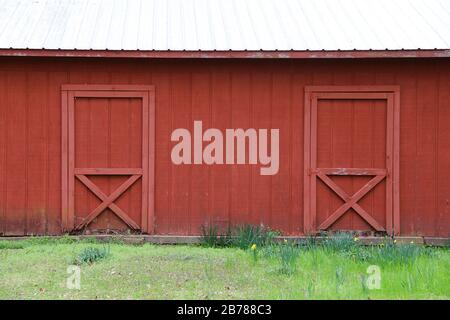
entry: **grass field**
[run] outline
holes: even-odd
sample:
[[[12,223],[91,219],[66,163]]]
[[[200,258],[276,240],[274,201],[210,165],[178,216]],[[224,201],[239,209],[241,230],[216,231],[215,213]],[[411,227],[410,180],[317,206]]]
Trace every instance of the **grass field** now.
[[[127,245],[119,243],[101,244],[90,241],[74,242],[69,239],[56,240],[34,239],[14,242],[0,241],[0,299],[450,299],[450,252],[448,248],[427,248],[414,246],[366,247],[348,245],[295,246],[288,243],[244,250],[237,248],[212,248],[197,246]],[[80,289],[68,289],[66,283],[69,275],[67,267],[75,263],[81,268]],[[369,289],[367,268],[374,264],[380,271],[380,289]]]

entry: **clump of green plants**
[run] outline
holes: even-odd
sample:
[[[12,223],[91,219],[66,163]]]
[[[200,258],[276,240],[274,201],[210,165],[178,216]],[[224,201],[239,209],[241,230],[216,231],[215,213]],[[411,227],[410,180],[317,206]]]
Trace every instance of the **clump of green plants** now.
[[[360,246],[351,248],[342,254],[356,261],[367,262],[377,264],[393,264],[404,265],[413,264],[419,256],[430,254],[431,251],[425,247],[419,246],[413,243],[405,244],[397,244],[394,242],[384,242],[377,246],[370,246],[366,247]]]
[[[201,226],[201,245],[208,247],[223,247],[230,246],[231,240],[231,231],[229,228],[225,234],[221,234],[218,225],[212,225],[208,224]]]
[[[260,248],[260,254],[263,258],[270,259],[276,259],[278,255],[279,249],[278,250],[279,243],[273,243],[264,247]]]
[[[283,244],[277,245],[278,251],[278,255],[280,263],[280,268],[279,270],[281,274],[287,275],[291,275],[296,272],[296,265],[297,259],[299,255],[299,249],[295,243],[285,240]]]
[[[373,258],[374,255],[372,251],[371,247],[366,247],[360,246],[362,247],[356,247],[350,249],[350,250],[340,253],[344,256],[351,259],[351,260],[356,261],[364,262],[369,261]]]
[[[431,252],[428,248],[411,243],[403,244],[398,244],[394,241],[388,238],[384,242],[377,246],[365,246],[359,245],[359,237],[353,237],[351,233],[339,232],[333,235],[328,237],[318,245],[315,238],[310,238],[306,240],[306,249],[313,250],[319,246],[329,252],[345,256],[355,261],[366,262],[377,264],[398,264],[402,265],[411,264],[415,262],[419,256],[427,254]]]
[[[322,246],[327,250],[337,252],[343,252],[348,251],[355,247],[357,244],[357,237],[353,237],[350,233],[342,232],[337,232],[332,236],[328,237],[322,242]]]
[[[261,225],[260,226],[248,225],[243,225],[235,227],[231,241],[231,245],[245,250],[249,248],[254,244],[258,247],[263,247],[272,244],[274,241],[275,237],[280,234],[267,228]]]
[[[387,244],[382,244],[378,247],[373,249],[375,256],[370,260],[372,260],[387,264],[411,264],[415,262],[420,255],[426,254],[427,248],[419,246],[412,243],[408,244],[404,244],[386,243]]]
[[[302,242],[303,247],[307,250],[312,250],[317,248],[320,244],[316,236],[312,235],[308,235]]]
[[[110,248],[109,246],[105,246],[101,248],[95,247],[89,247],[85,248],[78,254],[76,256],[73,260],[73,264],[79,265],[86,264],[93,264],[93,263],[106,258],[110,255]]]
[[[289,241],[285,239],[283,242],[274,242],[266,246],[261,248],[261,256],[266,259],[270,259],[276,261],[278,264],[277,272],[284,275],[291,275],[295,273],[297,265],[297,260],[300,255],[300,248],[297,243],[293,241]]]
[[[0,241],[0,249],[11,249],[9,250],[16,249],[22,249],[24,248],[24,244],[20,242],[16,241]]]
[[[254,244],[259,248],[270,245],[270,244],[274,243],[274,238],[280,234],[261,225],[257,226],[248,224],[229,227],[225,232],[221,232],[221,230],[217,225],[210,224],[201,226],[201,244],[207,247],[236,247],[245,250],[249,249]]]

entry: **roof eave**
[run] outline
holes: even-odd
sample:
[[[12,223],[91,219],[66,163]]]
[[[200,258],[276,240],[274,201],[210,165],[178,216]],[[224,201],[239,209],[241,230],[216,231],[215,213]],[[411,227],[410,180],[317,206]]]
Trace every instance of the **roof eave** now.
[[[146,51],[142,50],[96,50],[52,49],[0,49],[0,56],[29,57],[90,57],[121,58],[198,58],[202,59],[209,58],[251,58],[278,59],[293,58],[297,59],[346,58],[450,58],[450,49],[430,49],[398,50],[336,50],[330,51],[322,50],[316,51],[312,50],[300,51],[291,50],[287,51],[209,51],[174,51],[168,50],[164,51],[150,50]]]

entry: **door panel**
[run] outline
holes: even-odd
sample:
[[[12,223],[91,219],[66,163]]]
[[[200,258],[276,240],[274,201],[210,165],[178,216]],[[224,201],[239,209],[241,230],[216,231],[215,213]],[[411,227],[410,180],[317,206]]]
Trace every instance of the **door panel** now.
[[[87,98],[81,97],[75,99],[74,112],[74,120],[75,168],[142,168],[142,100],[137,98]],[[74,219],[76,225],[82,222],[101,202],[79,179],[75,179]],[[133,221],[139,224],[142,218],[142,183],[140,178],[114,202],[126,212]],[[89,229],[98,230],[125,230],[129,227],[108,208],[101,212],[89,225]],[[92,175],[88,178],[108,196],[127,180],[130,175]]]
[[[66,120],[68,125],[63,129],[63,219],[67,231],[87,231],[100,232],[113,230],[120,231],[130,230],[146,232],[151,232],[153,225],[153,183],[154,118],[153,89],[143,90],[143,86],[113,86],[68,86],[63,91],[63,125]]]
[[[317,168],[386,168],[386,100],[364,100],[348,99],[336,100],[319,99],[317,106]],[[317,203],[316,222],[318,226],[345,202],[320,179],[317,185]],[[381,224],[385,226],[386,206],[385,180],[383,180],[358,202]],[[370,226],[352,209],[350,209],[329,228],[332,230],[371,230]],[[371,178],[371,176],[330,176],[331,180],[344,189],[348,195],[352,195],[362,188]]]
[[[394,201],[398,201],[394,193],[394,178],[399,174],[395,169],[394,151],[397,144],[398,126],[394,126],[394,122],[399,120],[395,115],[396,107],[394,94],[387,90],[383,91],[376,88],[357,89],[338,87],[309,87],[306,92],[305,119],[305,232],[334,231],[339,230],[393,232]]]

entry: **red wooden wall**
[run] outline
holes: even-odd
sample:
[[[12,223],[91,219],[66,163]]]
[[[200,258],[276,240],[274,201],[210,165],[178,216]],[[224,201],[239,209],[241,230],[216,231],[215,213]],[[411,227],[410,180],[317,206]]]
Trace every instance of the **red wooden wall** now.
[[[156,131],[155,226],[157,234],[198,234],[200,225],[210,220],[220,223],[263,223],[288,234],[301,234],[303,229],[303,120],[304,86],[309,85],[399,85],[401,97],[400,156],[400,214],[402,235],[450,236],[450,60],[390,60],[174,60],[80,59],[4,58],[0,60],[0,235],[59,234],[61,230],[61,85],[86,83],[99,84],[154,84],[156,89]],[[276,176],[260,176],[259,166],[199,165],[173,166],[170,159],[172,129],[183,127],[192,129],[194,120],[203,120],[203,127],[228,128],[280,128],[280,169]]]

